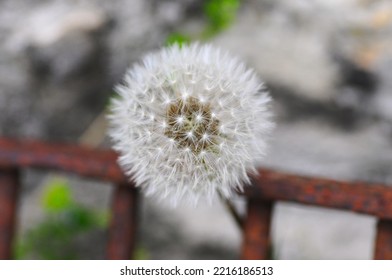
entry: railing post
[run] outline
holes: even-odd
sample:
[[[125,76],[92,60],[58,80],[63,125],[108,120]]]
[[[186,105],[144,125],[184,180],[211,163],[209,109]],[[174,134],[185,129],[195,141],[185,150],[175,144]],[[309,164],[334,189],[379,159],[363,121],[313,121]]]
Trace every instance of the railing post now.
[[[112,202],[112,209],[110,226],[108,235],[107,254],[107,259],[116,259],[120,260],[131,259],[135,250],[135,245],[137,221],[138,195],[137,189],[132,184],[120,184],[115,187]]]
[[[374,252],[374,259],[383,260],[392,260],[392,221],[390,220],[389,220],[379,219],[377,225],[376,240]]]
[[[243,236],[244,236],[241,253],[241,259],[251,260],[258,259],[269,259],[270,255],[270,229],[272,210],[272,202],[268,201],[253,199],[249,199],[248,204],[247,216],[245,222],[244,227],[244,231]]]
[[[0,169],[0,259],[11,259],[12,257],[13,241],[15,230],[17,208],[19,187],[19,173],[17,169]]]

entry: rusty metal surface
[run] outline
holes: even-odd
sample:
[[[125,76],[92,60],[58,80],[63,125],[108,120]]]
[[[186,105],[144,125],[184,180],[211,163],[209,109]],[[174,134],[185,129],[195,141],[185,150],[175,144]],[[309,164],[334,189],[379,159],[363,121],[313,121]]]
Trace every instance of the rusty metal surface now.
[[[371,215],[384,219],[392,219],[392,188],[383,185],[377,184],[353,182],[343,182],[326,179],[305,177],[266,170],[259,170],[259,174],[253,181],[253,187],[246,188],[245,195],[252,198],[258,198],[268,200],[276,200],[296,202],[304,204],[326,207],[337,209],[348,210]]]
[[[374,259],[383,260],[387,259],[392,260],[392,221],[390,220],[379,220],[377,224],[377,230],[374,251]]]
[[[9,167],[26,167],[47,168],[70,172],[80,175],[119,183],[127,181],[118,165],[116,164],[117,154],[110,150],[93,149],[70,144],[52,144],[35,141],[19,140],[21,141],[0,138],[0,168]]]
[[[120,260],[132,259],[135,249],[135,245],[137,225],[138,203],[138,198],[137,200],[138,193],[136,188],[134,188],[128,184],[117,185],[113,195],[111,219],[108,236],[107,251],[107,259]]]
[[[253,178],[253,186],[245,188],[244,194],[251,202],[249,206],[249,215],[245,223],[243,251],[241,257],[248,259],[258,259],[267,258],[269,242],[268,234],[269,230],[271,205],[264,201],[274,201],[279,200],[352,211],[375,216],[381,219],[378,228],[376,244],[375,257],[382,259],[392,259],[392,247],[391,243],[392,227],[389,223],[392,219],[392,188],[379,184],[352,182],[344,182],[333,180],[300,176],[262,169],[259,169],[259,175]],[[42,142],[21,140],[21,141],[0,138],[0,169],[13,169],[21,167],[30,167],[54,169],[68,172],[101,180],[111,181],[122,187],[116,187],[113,203],[113,218],[110,231],[107,256],[112,259],[129,259],[134,248],[136,215],[136,191],[128,182],[116,162],[118,155],[110,150],[92,149],[76,145],[60,144],[50,144]],[[7,225],[13,223],[16,206],[16,197],[18,186],[16,177],[1,174],[0,183],[3,186],[0,190],[0,258],[8,258],[12,231]]]
[[[392,188],[379,184],[344,182],[326,179],[314,178],[292,175],[280,172],[260,169],[260,174],[254,180],[254,186],[245,189],[245,196],[269,200],[276,200],[291,201],[300,203],[353,211],[376,216],[385,219],[392,219]],[[18,141],[0,138],[0,167],[36,167],[56,169],[94,178],[120,183],[127,181],[116,161],[118,155],[110,150],[92,149],[75,145],[56,144],[28,141]]]
[[[250,199],[248,202],[247,218],[246,216],[243,233],[243,242],[241,250],[241,259],[249,260],[264,259],[269,259],[270,247],[271,240],[270,237],[270,228],[272,212],[272,201],[265,201]]]
[[[11,259],[12,255],[12,247],[15,228],[16,215],[17,207],[17,199],[19,188],[19,180],[18,171],[15,169],[0,169],[0,259]]]

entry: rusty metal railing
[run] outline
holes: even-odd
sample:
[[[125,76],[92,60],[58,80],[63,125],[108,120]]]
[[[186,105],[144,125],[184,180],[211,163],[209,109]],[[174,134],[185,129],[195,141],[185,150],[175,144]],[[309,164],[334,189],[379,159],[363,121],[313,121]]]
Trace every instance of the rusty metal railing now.
[[[82,176],[114,183],[115,187],[112,200],[111,219],[109,229],[106,255],[108,259],[131,259],[135,246],[137,210],[137,190],[126,179],[116,163],[117,155],[114,151],[91,149],[74,145],[51,144],[34,141],[18,141],[6,139],[0,139],[0,259],[10,259],[12,255],[12,239],[14,235],[18,194],[20,190],[19,177],[19,170],[26,167],[41,168],[68,172]]]
[[[12,241],[14,234],[18,195],[20,189],[19,172],[21,168],[29,167],[63,171],[87,177],[114,183],[115,189],[113,195],[107,247],[107,259],[131,259],[134,251],[136,238],[138,193],[132,184],[128,182],[116,162],[117,155],[114,151],[85,148],[75,145],[53,144],[34,141],[18,141],[0,138],[0,259],[10,259],[12,255]],[[392,259],[392,188],[378,184],[351,182],[341,182],[332,180],[299,176],[263,169],[257,177],[253,177],[253,186],[245,189],[244,195],[248,201],[248,208],[243,230],[243,242],[241,253],[241,259],[268,259],[270,247],[270,227],[273,204],[277,201],[289,201],[298,203],[351,211],[374,216],[378,218],[377,231],[374,255],[374,259]]]

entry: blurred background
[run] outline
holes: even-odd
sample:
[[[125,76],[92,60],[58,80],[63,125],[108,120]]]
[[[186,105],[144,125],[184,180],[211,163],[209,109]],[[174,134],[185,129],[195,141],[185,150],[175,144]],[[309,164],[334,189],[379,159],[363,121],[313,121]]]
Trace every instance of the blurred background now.
[[[203,41],[222,47],[241,57],[258,72],[269,88],[274,101],[273,108],[277,127],[274,132],[264,166],[293,173],[347,180],[360,180],[392,184],[392,2],[388,0],[242,0],[67,0],[47,1],[1,0],[0,5],[0,136],[78,143],[94,147],[111,147],[107,138],[105,114],[115,84],[119,82],[128,66],[139,60],[144,53],[174,42]],[[26,169],[23,174],[23,192],[20,205],[16,254],[19,259],[100,259],[104,257],[111,188],[102,183],[59,174]],[[145,197],[142,204],[137,259],[238,259],[242,234],[223,205],[218,201],[212,205],[203,204],[195,208],[184,205],[174,209],[163,203]],[[273,232],[273,257],[277,259],[368,259],[372,257],[375,219],[363,215],[279,202],[274,209]],[[244,211],[244,201],[234,199],[240,210]]]

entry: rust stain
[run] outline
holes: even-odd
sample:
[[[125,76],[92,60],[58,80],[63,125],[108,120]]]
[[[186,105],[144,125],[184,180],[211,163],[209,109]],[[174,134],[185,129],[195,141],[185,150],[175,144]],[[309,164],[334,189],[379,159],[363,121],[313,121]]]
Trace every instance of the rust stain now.
[[[0,139],[0,167],[30,167],[54,169],[69,172],[80,175],[113,182],[118,183],[122,183],[127,181],[116,161],[118,156],[115,152],[110,150],[94,149],[71,144],[54,144],[35,141]]]
[[[264,259],[269,259],[270,247],[271,240],[270,237],[270,229],[272,209],[272,202],[268,201],[255,200],[251,199],[248,202],[248,211],[244,226],[242,250],[241,251],[241,259],[249,260]]]
[[[392,188],[384,185],[378,184],[359,182],[346,182],[320,178],[314,178],[289,174],[270,170],[261,169],[258,176],[253,178],[253,186],[247,187],[244,192],[244,195],[250,198],[255,198],[274,201],[276,200],[296,202],[299,203],[343,210],[349,210],[378,217],[384,219],[392,219]]]
[[[137,211],[137,191],[124,175],[116,161],[118,156],[113,150],[93,149],[70,144],[55,144],[36,141],[16,140],[0,138],[0,204],[0,258],[10,258],[11,246],[17,201],[18,184],[17,169],[25,167],[52,169],[69,172],[79,175],[112,182],[116,184],[116,188],[113,198],[112,215],[107,251],[107,258],[112,259],[130,259],[135,246]],[[392,259],[392,188],[381,184],[358,182],[346,182],[320,178],[314,178],[289,174],[260,168],[259,175],[252,178],[253,186],[246,187],[242,194],[249,200],[248,215],[244,224],[244,239],[240,258],[247,259],[265,259],[269,257],[271,211],[274,201],[285,201],[351,211],[375,216],[379,218],[378,229],[375,247],[375,259]]]
[[[390,220],[379,220],[377,224],[377,231],[375,243],[374,254],[374,259],[382,260],[382,259],[386,260],[387,259],[391,260],[392,258],[392,221]]]
[[[17,204],[17,199],[19,188],[18,173],[16,169],[0,170],[0,259],[11,259],[12,255],[12,249],[16,218]]]
[[[112,206],[112,216],[108,234],[107,253],[107,259],[118,260],[127,260],[132,259],[135,248],[136,233],[137,225],[138,203],[137,195],[138,197],[137,189],[132,187],[129,184],[117,185],[113,195]]]

